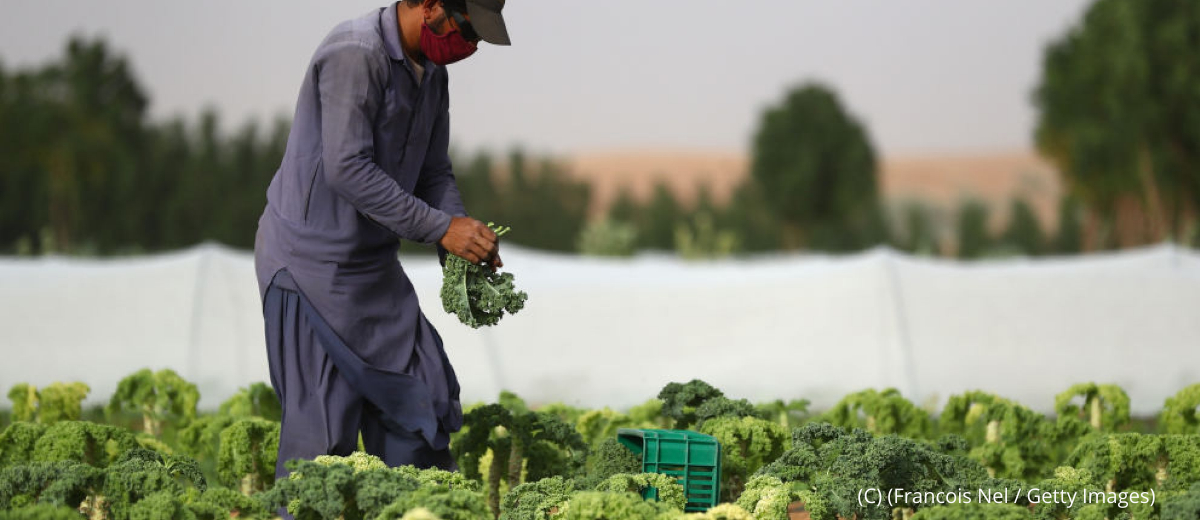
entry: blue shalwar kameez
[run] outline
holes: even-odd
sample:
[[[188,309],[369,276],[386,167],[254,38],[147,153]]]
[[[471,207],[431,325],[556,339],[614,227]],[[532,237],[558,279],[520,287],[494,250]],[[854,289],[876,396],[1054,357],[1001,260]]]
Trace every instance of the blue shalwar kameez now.
[[[454,468],[448,449],[449,435],[462,425],[458,383],[438,334],[421,312],[414,289],[397,258],[400,239],[430,244],[442,238],[453,216],[466,216],[448,158],[449,120],[446,69],[426,61],[419,79],[402,50],[395,4],[339,25],[322,41],[306,72],[284,158],[271,183],[256,239],[256,269],[263,302],[271,380],[284,408],[277,475],[286,475],[285,460],[353,452],[360,429],[366,449],[392,466],[406,464]]]

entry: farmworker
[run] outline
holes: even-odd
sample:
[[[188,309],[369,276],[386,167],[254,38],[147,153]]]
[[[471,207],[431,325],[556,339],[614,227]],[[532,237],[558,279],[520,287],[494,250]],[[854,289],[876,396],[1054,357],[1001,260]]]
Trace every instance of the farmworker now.
[[[267,191],[267,203],[256,235],[255,264],[263,304],[271,382],[284,409],[276,475],[286,476],[285,461],[328,454],[347,455],[356,449],[360,430],[365,450],[390,464],[457,469],[448,449],[449,435],[462,425],[458,383],[438,334],[420,310],[416,294],[397,257],[400,239],[436,245],[443,263],[447,251],[473,262],[501,268],[497,236],[482,223],[466,216],[448,154],[449,126],[447,65],[474,55],[480,40],[497,45],[511,44],[501,13],[505,0],[402,0],[336,26],[320,44],[307,67],[284,157]]]

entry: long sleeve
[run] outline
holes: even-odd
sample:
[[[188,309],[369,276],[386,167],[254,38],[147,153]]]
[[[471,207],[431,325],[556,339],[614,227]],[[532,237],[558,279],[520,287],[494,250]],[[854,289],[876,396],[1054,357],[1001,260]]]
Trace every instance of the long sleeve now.
[[[467,216],[457,185],[448,151],[449,145],[449,113],[448,90],[438,110],[424,164],[414,193],[432,206],[454,216]],[[447,77],[443,74],[441,78],[444,83]]]
[[[450,223],[450,215],[401,188],[375,161],[373,130],[373,120],[379,111],[385,84],[386,58],[357,42],[347,41],[330,46],[317,63],[321,125],[322,157],[325,182],[336,193],[348,201],[362,214],[390,230],[403,239],[424,243],[435,243],[443,236]]]
[[[449,145],[449,113],[448,90],[442,89],[446,93],[438,112],[426,157],[417,186],[414,191],[416,195],[434,207],[454,216],[468,216],[457,185],[448,151]],[[439,244],[437,248],[440,262],[444,264],[446,252]],[[443,73],[441,81],[446,81],[446,77]]]

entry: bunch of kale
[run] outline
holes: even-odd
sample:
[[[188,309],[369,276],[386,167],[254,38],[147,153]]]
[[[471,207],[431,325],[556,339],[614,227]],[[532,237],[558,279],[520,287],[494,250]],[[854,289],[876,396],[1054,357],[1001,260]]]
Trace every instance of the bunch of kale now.
[[[512,273],[496,273],[486,264],[473,264],[457,255],[447,254],[443,271],[444,276],[442,288],[440,292],[444,310],[457,316],[461,322],[473,328],[496,325],[506,312],[513,314],[522,309],[528,296],[524,291],[515,291]],[[498,237],[508,232],[511,228],[495,225],[489,222],[488,226],[495,231]]]

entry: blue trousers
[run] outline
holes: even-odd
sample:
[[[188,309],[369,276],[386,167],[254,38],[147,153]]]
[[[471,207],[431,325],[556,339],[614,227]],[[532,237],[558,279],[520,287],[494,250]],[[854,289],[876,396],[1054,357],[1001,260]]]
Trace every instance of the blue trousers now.
[[[306,300],[285,271],[281,271],[273,280],[265,295],[264,303],[267,349],[271,380],[283,409],[276,478],[284,478],[288,473],[284,462],[295,459],[311,459],[320,455],[348,455],[357,449],[359,432],[366,452],[379,457],[389,466],[412,465],[422,468],[436,467],[456,471],[457,466],[448,449],[434,450],[419,433],[406,431],[384,415],[366,396],[381,390],[362,388],[366,383],[347,377],[347,371],[339,369],[326,348],[338,348],[337,352],[348,352],[344,343],[328,347],[322,343],[340,341]]]

